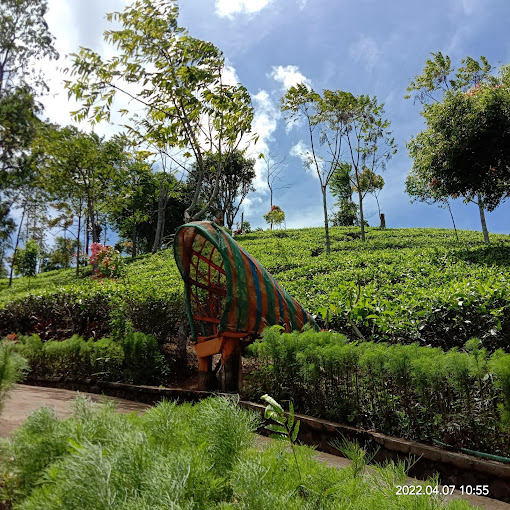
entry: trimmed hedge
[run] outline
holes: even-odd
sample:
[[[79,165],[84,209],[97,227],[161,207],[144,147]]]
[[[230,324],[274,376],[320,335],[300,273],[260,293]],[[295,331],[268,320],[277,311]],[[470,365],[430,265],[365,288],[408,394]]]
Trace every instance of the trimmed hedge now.
[[[275,327],[264,330],[262,341],[253,344],[247,349],[262,362],[262,367],[251,376],[250,396],[258,398],[262,393],[269,393],[279,400],[292,399],[300,412],[365,428],[396,436],[432,443],[439,441],[453,446],[510,456],[510,355],[498,349],[491,356],[476,338],[467,342],[464,351],[453,349],[447,352],[439,348],[367,342],[349,342],[345,336],[336,333],[307,331],[303,333],[281,334]]]
[[[62,376],[76,379],[83,378],[93,378],[97,380],[152,385],[158,385],[164,383],[169,371],[164,358],[160,353],[156,339],[152,336],[137,332],[131,332],[118,341],[106,337],[98,340],[90,339],[86,341],[77,334],[66,340],[43,342],[38,335],[26,336],[20,335],[15,349],[27,359],[30,368],[29,375],[36,377],[47,377]]]

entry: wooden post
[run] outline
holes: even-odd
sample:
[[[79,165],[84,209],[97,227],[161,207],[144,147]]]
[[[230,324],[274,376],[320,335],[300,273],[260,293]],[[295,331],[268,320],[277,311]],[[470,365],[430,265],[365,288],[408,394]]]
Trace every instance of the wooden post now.
[[[239,342],[239,339],[235,338],[225,340],[221,353],[222,358],[221,359],[222,367],[220,381],[220,387],[222,392],[239,392],[242,386],[242,371],[241,350]]]
[[[216,382],[214,374],[212,371],[212,356],[208,356],[199,358],[199,370],[198,389],[206,391],[216,389]]]

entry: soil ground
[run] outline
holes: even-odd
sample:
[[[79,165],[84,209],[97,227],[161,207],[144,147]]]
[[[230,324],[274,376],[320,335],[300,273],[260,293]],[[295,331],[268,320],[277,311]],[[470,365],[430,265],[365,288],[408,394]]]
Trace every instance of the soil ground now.
[[[70,402],[77,396],[79,392],[52,388],[36,387],[24,385],[16,385],[8,395],[0,419],[0,437],[7,437],[19,426],[20,426],[29,414],[40,407],[46,405],[55,408],[58,416],[65,417],[71,410]],[[486,510],[510,510],[510,505],[493,499],[474,496],[464,496],[471,504],[476,505]],[[117,410],[124,413],[135,412],[142,412],[150,406],[118,398],[113,398],[117,404]],[[318,451],[317,456],[318,461],[326,462],[333,467],[344,468],[349,465],[349,461],[343,458]],[[95,402],[100,402],[105,398],[100,395],[87,393],[80,393],[88,397]],[[261,446],[271,440],[266,437],[258,436],[258,442]],[[419,483],[415,480],[409,479],[408,484]],[[451,497],[461,497],[460,494],[455,494]],[[398,496],[402,497],[413,497],[411,496]]]

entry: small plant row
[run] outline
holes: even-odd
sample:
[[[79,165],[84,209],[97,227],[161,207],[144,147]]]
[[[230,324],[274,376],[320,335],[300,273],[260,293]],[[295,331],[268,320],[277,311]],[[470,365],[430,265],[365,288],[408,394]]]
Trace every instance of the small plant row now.
[[[135,384],[158,385],[164,383],[169,372],[164,357],[160,352],[157,342],[153,336],[137,332],[129,332],[118,340],[114,340],[108,337],[97,340],[92,339],[86,340],[77,335],[62,341],[51,340],[43,342],[38,335],[27,336],[19,335],[8,335],[15,340],[14,349],[27,360],[28,364],[29,375],[35,377],[49,377],[62,376],[77,379],[92,378],[98,380],[130,383]]]
[[[254,431],[260,424],[260,416],[239,408],[234,400],[219,397],[202,401],[194,405],[163,402],[140,415],[115,413],[112,405],[94,405],[82,398],[75,400],[73,414],[62,421],[55,417],[55,412],[46,407],[33,413],[14,434],[11,440],[0,440],[0,502],[3,498],[16,509],[33,510],[59,510],[80,509],[113,510],[213,509],[218,510],[335,510],[341,508],[356,510],[418,510],[437,509],[466,510],[472,507],[465,501],[442,502],[440,495],[430,494],[408,497],[395,497],[397,486],[406,484],[405,464],[391,464],[366,470],[366,459],[361,450],[353,448],[353,465],[345,469],[336,469],[315,461],[312,448],[294,445],[291,454],[285,442],[275,441],[264,449],[256,448]],[[427,481],[429,485],[437,485],[437,479]],[[277,414],[278,423],[284,420]]]
[[[1,413],[5,397],[8,390],[17,382],[21,380],[23,371],[27,368],[26,360],[18,353],[11,342],[4,341],[0,341],[0,413]]]
[[[366,342],[349,342],[345,336],[336,333],[307,331],[301,333],[281,334],[277,326],[265,330],[261,341],[251,345],[248,350],[262,362],[260,368],[252,374],[248,394],[253,397],[266,392],[281,400],[292,399],[296,408],[300,412],[392,435],[431,443],[440,442],[448,445],[510,457],[510,355],[499,349],[490,355],[477,338],[467,341],[464,351],[455,349],[445,352],[439,348],[421,347],[416,344],[407,345]]]

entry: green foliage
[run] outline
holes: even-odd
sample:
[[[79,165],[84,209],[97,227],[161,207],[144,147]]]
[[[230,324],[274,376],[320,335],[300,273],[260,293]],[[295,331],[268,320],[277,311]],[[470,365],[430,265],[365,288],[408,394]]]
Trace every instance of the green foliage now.
[[[219,170],[221,174],[218,183],[219,190],[217,195],[210,206],[209,218],[219,218],[228,229],[232,230],[235,218],[243,201],[249,192],[254,191],[253,182],[256,176],[254,168],[255,160],[246,158],[240,150],[236,149],[231,153],[222,157],[217,153],[210,153],[204,154],[202,166],[207,170],[203,176],[199,201],[204,204],[213,193]],[[195,189],[201,172],[199,163],[195,162],[189,174],[187,183],[191,189]]]
[[[32,377],[49,377],[62,376],[73,379],[93,378],[98,380],[115,381],[138,384],[157,385],[163,383],[169,372],[164,359],[153,336],[131,332],[117,342],[107,337],[97,340],[91,339],[87,341],[77,335],[62,341],[56,341],[50,340],[43,343],[38,335],[26,336],[20,335],[18,343],[15,350],[27,359]]]
[[[453,349],[447,352],[437,348],[367,342],[349,342],[346,337],[337,333],[307,331],[303,333],[281,334],[274,328],[268,328],[263,332],[262,340],[251,345],[248,350],[262,361],[262,367],[252,377],[250,394],[271,393],[278,399],[292,399],[297,409],[301,412],[389,434],[427,442],[439,441],[451,445],[510,456],[510,438],[507,419],[510,402],[510,355],[498,350],[490,356],[477,339],[467,342],[464,351]],[[277,428],[278,433],[284,433],[284,423]],[[279,416],[276,409],[269,417]]]
[[[12,288],[8,289],[5,279],[0,285],[4,290],[0,295],[1,306],[0,311],[0,334],[6,335],[14,331],[24,334],[37,332],[44,338],[69,338],[69,333],[98,338],[120,331],[122,337],[129,322],[133,330],[153,335],[159,344],[174,341],[179,321],[186,320],[183,304],[182,281],[175,265],[171,249],[147,256],[126,265],[125,277],[118,280],[93,280],[87,277],[76,278],[72,269],[39,274],[29,288],[27,279],[14,279]],[[84,272],[84,276],[89,276],[90,272]]]
[[[177,166],[182,167],[182,152],[176,158],[174,149],[185,149],[184,157],[195,156],[198,168],[196,190],[185,212],[185,221],[201,219],[216,198],[225,159],[220,160],[212,193],[203,205],[199,203],[198,196],[209,170],[204,163],[206,153],[212,151],[226,157],[234,153],[243,138],[247,141],[245,134],[250,133],[253,114],[250,95],[242,84],[228,85],[223,82],[225,63],[222,52],[211,43],[193,38],[177,23],[178,13],[177,2],[138,0],[122,11],[108,14],[107,19],[120,25],[121,29],[105,31],[105,41],[117,49],[116,55],[107,60],[89,48],[82,48],[78,54],[73,55],[72,74],[74,79],[66,84],[70,94],[81,104],[80,109],[74,113],[77,120],[89,120],[94,123],[110,119],[110,111],[115,94],[124,94],[131,84],[142,85],[135,95],[127,94],[135,105],[127,127],[134,143],[152,147],[165,153]],[[129,110],[121,109],[121,115],[129,114]]]
[[[440,200],[446,198],[463,196],[466,201],[483,201],[484,205],[490,212],[509,197],[510,183],[508,168],[510,157],[508,136],[510,121],[510,92],[507,67],[501,67],[499,76],[490,75],[491,67],[483,56],[479,62],[467,56],[462,62],[464,66],[455,71],[449,58],[437,52],[432,60],[427,60],[423,73],[410,83],[407,91],[418,91],[418,97],[424,105],[422,112],[427,124],[427,129],[417,134],[408,144],[409,153],[413,160],[413,166],[406,183],[407,191],[420,199]]]
[[[26,243],[25,248],[17,250],[14,256],[14,266],[16,274],[28,277],[32,277],[36,276],[37,270],[37,264],[39,252],[39,247],[34,239],[29,239]]]
[[[264,427],[272,433],[270,437],[274,439],[286,441],[290,444],[294,457],[299,478],[302,480],[300,469],[296,454],[295,446],[298,437],[300,425],[300,421],[295,419],[294,408],[292,401],[289,401],[289,413],[288,418],[279,403],[269,395],[265,394],[260,398],[268,404],[264,413],[264,419],[274,421]]]
[[[355,338],[357,334],[347,319],[353,322],[366,339],[437,346],[446,350],[455,347],[461,348],[473,335],[481,339],[482,345],[491,352],[498,348],[509,351],[508,338],[510,331],[509,265],[510,245],[508,236],[494,235],[493,246],[484,246],[476,232],[460,231],[457,243],[451,230],[427,229],[370,229],[363,245],[355,228],[332,227],[332,251],[329,259],[323,252],[323,235],[320,229],[285,230],[285,236],[277,236],[278,232],[260,231],[237,237],[238,242],[265,267],[286,290],[310,312],[327,314],[328,326]],[[71,334],[98,338],[111,335],[117,329],[124,335],[130,322],[133,330],[154,335],[160,344],[175,339],[179,321],[187,321],[184,310],[182,283],[170,249],[157,254],[141,257],[126,265],[126,277],[117,281],[76,278],[72,269],[45,273],[32,280],[30,291],[27,278],[14,278],[12,289],[7,289],[7,280],[0,280],[0,334],[5,335],[17,330],[23,334],[37,332],[44,338],[67,338]],[[349,297],[359,284],[361,294],[357,304],[350,313]]]
[[[302,471],[303,483],[296,477],[291,465],[295,460],[282,443],[275,443],[262,450],[253,447],[255,436],[253,432],[260,422],[258,417],[237,407],[234,401],[220,397],[203,401],[195,405],[164,402],[140,415],[116,414],[112,405],[100,406],[81,399],[76,399],[72,416],[60,421],[50,409],[43,408],[31,415],[9,441],[4,441],[0,449],[0,486],[4,497],[17,508],[56,510],[83,508],[111,510],[215,509],[284,510],[333,510],[347,505],[354,510],[385,510],[395,507],[394,484],[404,484],[406,475],[403,464],[380,467],[369,476],[353,476],[349,470],[338,470],[319,463],[312,458],[313,452],[310,448],[296,447],[296,452]],[[445,504],[433,495],[399,499],[399,509],[419,510],[449,508],[458,510],[470,508],[466,502]]]
[[[5,397],[7,392],[14,384],[22,379],[23,371],[27,368],[26,361],[17,351],[12,343],[7,340],[0,341],[0,413],[1,413]]]
[[[274,225],[280,225],[285,222],[285,214],[283,210],[277,205],[273,205],[268,213],[264,215],[264,219],[265,219],[267,223],[271,225],[271,227]]]

